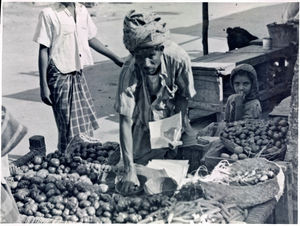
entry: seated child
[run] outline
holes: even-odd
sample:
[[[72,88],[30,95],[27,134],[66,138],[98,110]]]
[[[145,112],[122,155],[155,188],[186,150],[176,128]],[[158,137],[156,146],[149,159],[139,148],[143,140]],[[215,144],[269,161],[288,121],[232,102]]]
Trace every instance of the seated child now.
[[[260,118],[262,110],[261,107],[260,102],[258,98],[258,88],[257,75],[255,69],[251,65],[247,64],[241,64],[236,67],[231,73],[230,82],[235,94],[233,94],[228,98],[225,109],[225,121],[230,122],[247,119],[256,119]]]
[[[258,89],[257,74],[255,70],[251,65],[247,64],[238,65],[231,73],[230,83],[235,93],[229,96],[225,107],[225,122],[232,122],[240,120],[249,119],[260,119],[262,110],[258,96]],[[212,123],[198,132],[198,136],[218,136],[224,127],[225,125],[224,121],[217,123]]]

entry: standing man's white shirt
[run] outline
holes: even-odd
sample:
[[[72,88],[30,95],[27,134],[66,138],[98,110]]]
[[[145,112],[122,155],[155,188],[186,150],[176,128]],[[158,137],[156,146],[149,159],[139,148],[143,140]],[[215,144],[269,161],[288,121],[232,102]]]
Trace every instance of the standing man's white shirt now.
[[[47,47],[50,49],[49,55],[52,60],[61,73],[69,73],[75,71],[80,71],[85,66],[94,64],[88,41],[96,36],[97,29],[90,16],[86,7],[78,3],[75,3],[76,24],[69,10],[61,3],[55,3],[54,5],[43,10],[40,14],[38,23],[33,40],[34,41]]]

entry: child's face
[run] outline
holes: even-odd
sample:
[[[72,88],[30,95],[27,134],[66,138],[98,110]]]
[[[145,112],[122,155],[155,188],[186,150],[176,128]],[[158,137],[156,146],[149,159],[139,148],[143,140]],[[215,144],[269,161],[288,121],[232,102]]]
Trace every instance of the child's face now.
[[[162,49],[158,49],[151,48],[147,49],[143,49],[136,52],[134,54],[136,61],[141,67],[143,70],[145,74],[151,74],[149,75],[155,74],[157,70],[161,63],[161,56],[163,52],[163,47]]]
[[[252,84],[251,81],[246,72],[241,72],[243,73],[238,73],[238,74],[234,76],[233,83],[233,85],[235,93],[240,94],[242,94],[246,96],[249,94],[250,94]]]

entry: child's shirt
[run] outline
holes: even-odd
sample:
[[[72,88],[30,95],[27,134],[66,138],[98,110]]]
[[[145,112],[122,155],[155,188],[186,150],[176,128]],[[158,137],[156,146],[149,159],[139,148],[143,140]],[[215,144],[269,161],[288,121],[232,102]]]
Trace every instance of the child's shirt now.
[[[38,43],[43,45],[49,48],[49,60],[52,59],[56,67],[63,73],[69,73],[75,71],[80,71],[84,66],[93,64],[93,60],[88,42],[88,41],[96,36],[97,29],[90,16],[85,6],[75,2],[75,7],[76,23],[70,11],[61,3],[55,3],[53,6],[43,9],[39,16],[38,22],[33,40]]]
[[[260,101],[257,99],[253,99],[255,100],[251,100],[244,103],[244,110],[243,119],[259,119],[261,116],[262,111]]]
[[[247,119],[257,119],[261,117],[262,110],[260,102],[258,99],[249,100],[244,102],[245,103],[240,104],[236,102],[236,94],[234,94],[228,97],[225,109],[225,121],[230,122]],[[237,112],[237,111],[241,111],[242,112]]]

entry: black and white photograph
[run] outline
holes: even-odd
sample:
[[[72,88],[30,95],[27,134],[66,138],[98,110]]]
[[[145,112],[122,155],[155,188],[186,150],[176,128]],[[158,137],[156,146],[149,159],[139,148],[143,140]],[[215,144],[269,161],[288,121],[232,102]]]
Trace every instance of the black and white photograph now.
[[[298,174],[299,28],[299,1],[187,1],[95,1],[89,2],[67,1],[19,1],[3,0],[1,4],[0,36],[2,92],[1,151],[1,223],[22,224],[186,224],[298,224]]]

